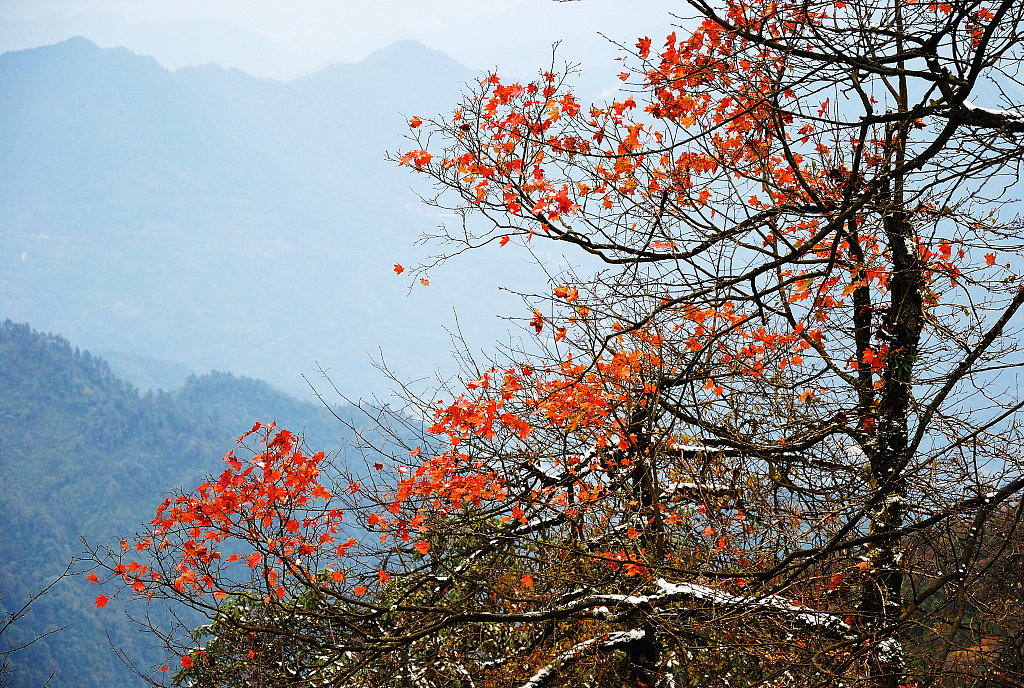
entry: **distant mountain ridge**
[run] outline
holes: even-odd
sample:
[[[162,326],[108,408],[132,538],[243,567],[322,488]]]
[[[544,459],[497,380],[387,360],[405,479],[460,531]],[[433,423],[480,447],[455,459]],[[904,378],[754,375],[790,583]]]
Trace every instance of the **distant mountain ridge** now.
[[[523,312],[519,299],[499,294],[496,286],[538,285],[514,245],[487,251],[431,276],[431,288],[408,291],[409,282],[391,272],[393,263],[416,264],[430,249],[413,246],[418,236],[454,219],[422,207],[415,192],[430,193],[417,177],[385,160],[385,153],[403,148],[408,116],[450,112],[473,73],[442,54],[411,41],[400,42],[355,64],[340,64],[287,83],[211,66],[167,71],[152,59],[77,38],[59,44],[3,54],[0,63],[0,315],[62,332],[84,346],[131,351],[155,358],[180,361],[193,370],[223,369],[259,377],[295,393],[305,389],[300,373],[313,373],[316,362],[330,368],[335,383],[353,397],[382,391],[387,385],[370,363],[380,352],[405,375],[423,376],[448,358],[454,307],[463,333],[489,346],[507,330],[493,315]]]
[[[97,545],[134,532],[153,517],[157,505],[169,489],[196,487],[207,472],[220,473],[222,456],[235,446],[235,440],[259,418],[303,434],[312,450],[338,451],[345,429],[334,414],[355,418],[352,410],[341,406],[332,410],[287,396],[262,381],[220,373],[188,378],[184,386],[172,393],[139,395],[136,389],[114,376],[106,362],[78,349],[60,336],[44,334],[9,320],[0,324],[0,486],[0,514],[0,590],[8,594],[0,606],[11,610],[52,580],[81,549],[80,535]],[[36,604],[33,614],[0,637],[3,645],[22,643],[60,625],[71,624],[69,629],[43,639],[14,656],[14,688],[39,688],[54,670],[51,688],[104,688],[143,685],[115,658],[105,634],[144,670],[164,656],[147,648],[152,639],[134,632],[117,604],[99,611],[91,603],[97,591],[80,577],[62,583]]]

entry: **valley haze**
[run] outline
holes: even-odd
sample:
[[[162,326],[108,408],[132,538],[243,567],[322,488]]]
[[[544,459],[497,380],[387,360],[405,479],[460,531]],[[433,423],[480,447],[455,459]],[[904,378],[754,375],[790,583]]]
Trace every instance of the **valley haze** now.
[[[1,316],[68,337],[80,347],[122,351],[183,364],[192,371],[224,370],[261,378],[293,394],[310,394],[302,375],[317,381],[317,364],[329,369],[333,382],[351,398],[387,391],[388,383],[372,364],[382,356],[401,376],[420,378],[448,365],[452,330],[458,327],[478,348],[490,349],[509,329],[496,315],[520,316],[528,312],[520,299],[497,288],[543,289],[544,280],[527,253],[510,246],[451,263],[433,272],[429,289],[394,274],[392,264],[416,265],[432,248],[413,246],[417,236],[451,220],[423,207],[417,194],[431,191],[420,179],[384,158],[403,147],[408,118],[451,111],[466,83],[480,74],[414,41],[403,41],[376,52],[358,64],[337,64],[292,82],[261,79],[213,65],[168,71],[151,58],[120,49],[102,49],[84,38],[75,38],[53,45],[0,55],[0,305]],[[541,256],[557,265],[558,256]]]

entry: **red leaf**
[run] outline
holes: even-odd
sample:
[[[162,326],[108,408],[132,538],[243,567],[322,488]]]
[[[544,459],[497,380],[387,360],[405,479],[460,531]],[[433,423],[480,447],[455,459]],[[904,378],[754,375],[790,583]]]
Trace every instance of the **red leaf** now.
[[[399,264],[395,264],[394,266],[394,270],[397,275],[399,275],[404,271],[404,267],[403,266]]]
[[[361,595],[365,594],[367,590],[365,586],[356,586],[353,590],[353,592],[357,595]]]
[[[530,574],[524,574],[521,580],[521,585],[528,588],[533,586],[534,580]]]
[[[650,53],[651,44],[651,40],[648,36],[640,39],[636,45],[639,50],[639,55],[641,59],[647,59]]]
[[[259,564],[263,557],[258,553],[255,552],[246,557],[246,562],[250,568],[255,568]]]
[[[504,246],[505,245],[509,242],[510,238],[508,236],[504,236],[500,241],[500,246]]]
[[[409,451],[410,456],[414,458],[419,456],[421,452],[421,448],[422,447],[418,446]]]
[[[422,123],[422,119],[417,116],[415,116],[409,120],[409,124],[411,128],[418,128]]]
[[[102,608],[106,606],[106,605],[109,600],[106,596],[101,594],[96,598],[95,603],[98,608]]]

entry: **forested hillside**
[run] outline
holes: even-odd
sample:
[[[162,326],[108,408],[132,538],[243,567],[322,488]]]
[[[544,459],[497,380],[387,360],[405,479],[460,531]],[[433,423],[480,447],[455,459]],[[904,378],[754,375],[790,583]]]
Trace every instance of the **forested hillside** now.
[[[175,392],[144,395],[111,374],[108,364],[58,336],[40,333],[9,320],[0,325],[0,499],[0,588],[8,593],[1,605],[9,611],[56,576],[82,548],[79,535],[96,544],[133,531],[150,520],[164,493],[178,486],[194,487],[207,471],[219,471],[223,456],[254,420],[274,421],[305,435],[311,449],[338,450],[346,428],[326,408],[291,398],[259,380],[217,372],[190,379]],[[152,639],[134,632],[117,601],[100,610],[91,603],[97,592],[81,577],[62,581],[37,604],[32,614],[2,637],[5,647],[39,635],[56,626],[70,624],[68,629],[40,641],[14,656],[14,687],[39,687],[56,670],[50,686],[83,688],[139,685],[115,657],[104,632],[134,660],[157,661],[162,657],[145,651]]]

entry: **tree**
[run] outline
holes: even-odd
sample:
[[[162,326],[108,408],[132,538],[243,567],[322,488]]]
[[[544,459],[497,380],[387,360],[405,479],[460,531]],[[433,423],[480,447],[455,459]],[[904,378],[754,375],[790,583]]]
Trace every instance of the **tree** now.
[[[213,622],[197,636],[164,635],[184,666],[177,679],[205,685],[705,685],[953,685],[958,679],[1020,685],[1020,673],[964,677],[954,666],[957,652],[979,647],[983,627],[1009,628],[988,596],[1024,507],[1017,369],[1022,363],[1012,319],[1022,304],[1020,221],[1007,195],[1018,177],[1024,116],[1014,103],[1023,6],[1015,2],[868,0],[790,3],[730,0],[722,7],[692,0],[697,28],[668,36],[660,52],[640,38],[621,77],[635,95],[587,108],[567,86],[572,69],[545,71],[534,84],[508,84],[489,74],[448,118],[410,120],[412,148],[396,160],[435,180],[439,194],[428,201],[464,214],[459,232],[441,232],[451,255],[492,243],[547,241],[594,258],[603,266],[592,278],[564,274],[534,306],[528,325],[538,342],[479,364],[466,355],[466,375],[425,398],[408,392],[407,407],[383,417],[385,434],[361,475],[298,448],[290,432],[253,428],[262,445],[193,492],[169,500],[135,547],[147,555],[139,562],[116,550],[94,553],[112,575],[144,597],[166,597],[205,613]]]
[[[28,595],[28,599],[18,608],[11,607],[11,610],[0,608],[0,688],[7,688],[12,685],[15,670],[11,663],[12,656],[30,646],[36,642],[65,629],[68,626],[53,628],[30,639],[20,639],[16,642],[10,642],[10,631],[30,613],[33,605],[63,579],[71,575],[72,566],[68,565],[63,572],[39,591]],[[8,598],[5,590],[0,595],[0,604]],[[9,635],[4,639],[5,633]]]

